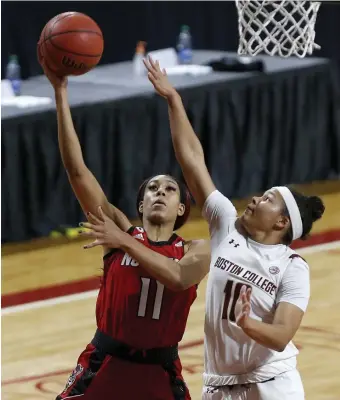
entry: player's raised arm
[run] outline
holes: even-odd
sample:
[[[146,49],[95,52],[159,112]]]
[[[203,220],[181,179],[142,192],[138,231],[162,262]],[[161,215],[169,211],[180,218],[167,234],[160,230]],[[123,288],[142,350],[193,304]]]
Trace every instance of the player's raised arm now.
[[[209,195],[216,189],[213,183],[205,163],[203,149],[189,121],[180,96],[168,80],[166,74],[165,70],[161,70],[158,61],[154,62],[150,57],[148,61],[144,61],[148,74],[149,79],[159,94],[167,99],[169,108],[169,115],[172,139],[176,157],[179,163],[188,186],[197,204],[202,208]]]
[[[150,249],[128,234],[119,229],[117,225],[100,209],[96,213],[100,215],[100,220],[94,216],[90,215],[88,223],[82,223],[81,225],[90,230],[81,235],[95,239],[93,243],[83,247],[90,248],[100,245],[109,248],[120,248],[140,264],[143,269],[168,288],[175,291],[179,291],[187,289],[199,283],[208,273],[210,261],[210,247],[208,242],[204,240],[196,240],[191,242],[187,251],[183,258],[177,262]]]
[[[158,93],[168,100],[170,126],[173,144],[176,156],[181,168],[187,184],[198,206],[202,209],[203,215],[209,224],[210,235],[212,243],[217,246],[224,238],[232,226],[233,221],[238,217],[236,210],[232,203],[215,188],[205,163],[203,149],[189,121],[180,96],[175,89],[170,83],[164,70],[162,71],[158,63],[149,58],[149,61],[144,60],[145,65],[148,70],[148,77]]]
[[[63,163],[73,190],[85,214],[89,212],[96,214],[98,206],[102,206],[103,209],[117,224],[124,231],[128,230],[131,224],[125,215],[118,209],[109,203],[106,196],[98,182],[92,173],[87,167],[84,161],[79,140],[74,128],[67,93],[67,79],[58,77],[44,64],[44,60],[40,58],[40,62],[44,70],[45,74],[51,83],[54,89],[56,102],[58,127],[58,137],[59,147]]]
[[[129,254],[133,258],[152,276],[168,288],[175,291],[185,290],[195,285],[200,283],[202,279],[206,276],[209,270],[210,260],[210,247],[208,242],[204,240],[200,240],[192,241],[188,250],[181,260],[177,262],[150,249],[126,233],[122,233],[119,247]]]

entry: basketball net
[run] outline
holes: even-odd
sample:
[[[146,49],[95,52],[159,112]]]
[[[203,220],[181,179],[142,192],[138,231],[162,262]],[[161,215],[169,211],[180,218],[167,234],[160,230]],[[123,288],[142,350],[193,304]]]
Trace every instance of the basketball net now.
[[[302,58],[308,54],[312,54],[314,49],[321,49],[315,42],[315,24],[321,1],[285,0],[235,0],[238,13],[239,33],[239,41],[238,54],[254,56],[262,52],[264,52],[272,56],[277,54],[282,57],[288,57],[293,55]]]

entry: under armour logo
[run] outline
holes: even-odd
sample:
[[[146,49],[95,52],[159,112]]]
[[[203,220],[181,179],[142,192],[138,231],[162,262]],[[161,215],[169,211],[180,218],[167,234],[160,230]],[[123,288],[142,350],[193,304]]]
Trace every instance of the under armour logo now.
[[[235,243],[234,245],[235,248],[239,247],[239,244],[238,244],[234,242],[234,240],[233,238],[230,242],[229,240],[229,244],[231,244]]]
[[[218,387],[210,386],[206,386],[204,391],[206,392],[204,393],[217,393],[218,391]]]
[[[212,394],[218,392],[218,387],[206,386],[204,389],[205,393],[210,394]]]

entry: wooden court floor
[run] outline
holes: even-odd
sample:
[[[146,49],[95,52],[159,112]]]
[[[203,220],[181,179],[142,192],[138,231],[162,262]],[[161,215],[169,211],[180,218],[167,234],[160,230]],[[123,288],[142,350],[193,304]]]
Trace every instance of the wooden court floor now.
[[[54,399],[56,394],[62,390],[79,354],[92,337],[95,329],[95,312],[96,290],[90,290],[81,293],[52,298],[48,300],[2,308],[2,400],[41,400]],[[326,212],[323,219],[317,223],[313,232],[318,240],[312,245],[299,250],[300,254],[309,262],[311,273],[312,297],[301,327],[294,340],[300,349],[298,361],[308,400],[340,400],[340,297],[337,291],[340,278],[340,182],[328,185],[314,185],[305,189],[321,195],[326,205]],[[6,296],[14,295],[20,299],[20,293],[33,293],[44,288],[42,296],[54,287],[62,288],[71,283],[75,288],[99,275],[101,266],[101,249],[82,250],[83,241],[73,240],[66,242],[56,242],[52,245],[35,243],[4,246],[2,250],[2,300],[5,305]],[[199,287],[197,299],[192,308],[180,352],[184,369],[184,375],[192,394],[193,400],[200,400],[203,366],[203,326],[206,279]],[[180,233],[186,238],[199,238],[208,236],[207,226],[202,219],[194,217]]]

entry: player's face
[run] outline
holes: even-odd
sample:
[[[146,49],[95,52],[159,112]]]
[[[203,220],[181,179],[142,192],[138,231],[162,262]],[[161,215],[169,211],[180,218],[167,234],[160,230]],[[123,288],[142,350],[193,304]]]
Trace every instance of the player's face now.
[[[283,215],[283,210],[285,209],[285,205],[283,199],[278,191],[274,190],[268,190],[260,197],[253,197],[251,203],[250,202],[240,219],[247,230],[257,230],[267,232],[274,230],[280,230],[285,228],[287,224],[287,217]]]
[[[145,189],[143,201],[140,205],[140,210],[148,220],[155,224],[175,223],[177,217],[184,214],[185,206],[180,201],[180,190],[177,182],[167,175],[160,175],[151,179],[148,183]]]

